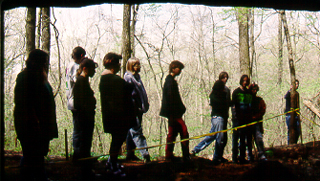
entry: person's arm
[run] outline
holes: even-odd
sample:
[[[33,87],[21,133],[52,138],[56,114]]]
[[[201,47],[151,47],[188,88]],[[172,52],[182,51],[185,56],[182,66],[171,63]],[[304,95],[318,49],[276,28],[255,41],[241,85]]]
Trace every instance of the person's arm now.
[[[290,92],[291,88],[285,95],[284,98],[286,99],[290,99]]]

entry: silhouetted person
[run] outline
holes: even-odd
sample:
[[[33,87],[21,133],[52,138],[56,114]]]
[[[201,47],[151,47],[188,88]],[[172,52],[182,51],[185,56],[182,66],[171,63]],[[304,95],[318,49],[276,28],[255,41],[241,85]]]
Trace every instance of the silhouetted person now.
[[[183,103],[180,95],[178,85],[174,77],[179,76],[184,66],[179,60],[175,60],[170,63],[169,68],[169,75],[166,77],[163,89],[162,106],[161,104],[160,116],[168,118],[168,127],[167,144],[165,150],[166,152],[165,158],[170,161],[174,161],[173,149],[174,151],[174,144],[168,144],[175,141],[179,132],[180,134],[181,140],[189,138],[189,134],[185,123],[182,117],[186,110],[186,108]],[[189,149],[189,141],[181,142],[182,153],[183,155],[183,160],[186,161],[190,160]]]
[[[77,136],[74,136],[74,144],[76,147],[74,154],[74,162],[78,159],[90,157],[91,155],[91,151],[92,139],[94,127],[95,116],[96,100],[94,96],[94,93],[90,86],[89,78],[94,76],[95,72],[95,68],[99,65],[90,59],[86,58],[81,62],[77,75],[77,80],[74,87],[74,108],[77,110],[74,115],[75,119],[74,124],[74,134]],[[81,173],[82,177],[82,180],[87,180],[94,176],[91,169],[91,161],[81,161],[80,166],[81,164],[82,169]]]
[[[14,113],[14,122],[17,135],[22,147],[23,155],[21,162],[21,171],[23,180],[47,180],[47,177],[45,173],[44,158],[48,153],[50,140],[58,137],[58,132],[56,120],[55,103],[51,87],[48,81],[49,58],[48,54],[41,50],[37,49],[31,51],[27,60],[26,61],[26,67],[22,72],[18,74],[14,91],[14,100],[15,104]]]
[[[71,57],[72,57],[73,61],[69,63],[68,67],[66,69],[66,86],[67,106],[69,110],[71,110],[73,117],[73,126],[75,122],[79,122],[77,119],[79,118],[78,113],[74,106],[74,88],[77,78],[77,74],[81,61],[85,58],[86,52],[82,47],[78,46],[73,49]],[[74,151],[73,158],[75,160],[79,159],[76,157],[79,156],[79,152],[80,148],[79,149],[80,144],[76,143],[79,139],[78,131],[75,126],[74,125],[73,135],[73,147]]]
[[[102,122],[103,120],[104,131],[111,134],[112,139],[109,152],[110,154],[110,158],[108,164],[115,175],[125,176],[118,162],[117,158],[120,150],[123,143],[126,139],[127,134],[130,128],[136,126],[136,116],[134,112],[134,108],[131,94],[134,88],[124,80],[120,76],[116,75],[119,71],[121,65],[119,60],[122,59],[122,56],[115,53],[109,53],[104,56],[103,63],[105,69],[102,73],[99,87],[100,91],[101,100]]]
[[[147,147],[147,143],[142,131],[142,120],[143,114],[149,110],[149,104],[147,94],[139,74],[140,70],[140,62],[138,58],[133,57],[129,59],[126,66],[127,70],[124,76],[124,80],[133,86],[134,88],[132,92],[132,96],[137,117],[136,118],[137,126],[131,128],[128,133],[126,142],[127,148],[127,160],[135,160],[139,159],[134,155],[133,149]],[[148,162],[150,161],[150,157],[149,153],[147,149],[141,149],[140,152],[145,161]]]

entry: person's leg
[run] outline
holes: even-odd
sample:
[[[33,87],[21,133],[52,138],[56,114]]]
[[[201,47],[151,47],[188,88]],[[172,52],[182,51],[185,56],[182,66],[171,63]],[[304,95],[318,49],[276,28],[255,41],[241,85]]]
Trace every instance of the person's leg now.
[[[122,145],[125,140],[127,135],[127,131],[118,131],[111,134],[112,135],[112,139],[109,151],[110,155],[110,160],[112,169],[114,170],[119,169],[117,165],[118,161],[118,158],[117,158]]]
[[[258,152],[258,156],[260,160],[262,158],[265,159],[265,152],[263,139],[263,135],[261,131],[262,127],[261,129],[261,124],[256,124],[255,127],[256,127],[255,130],[254,135],[253,133],[254,137],[255,143],[257,147]]]
[[[239,140],[239,130],[235,130],[235,128],[232,133],[232,159],[234,163],[237,163],[238,161],[238,156]],[[237,127],[238,125],[239,127],[238,122],[237,120],[233,120],[233,128]]]
[[[137,126],[131,129],[131,135],[134,143],[137,148],[142,148],[147,147],[147,142],[145,136],[143,135],[142,126],[142,114],[139,114],[137,117],[137,122],[138,122]],[[148,149],[142,149],[140,151],[141,155],[145,158],[151,159],[150,158],[149,154]]]
[[[166,148],[165,149],[166,155],[166,159],[172,159],[173,157],[173,153],[174,147],[175,145],[170,142],[174,142],[176,139],[178,133],[177,130],[177,125],[176,120],[169,120],[168,131],[167,139],[167,143]],[[168,144],[169,143],[170,143],[172,144]]]
[[[289,129],[290,125],[290,121],[291,115],[286,115],[286,119],[287,129],[287,138],[288,144],[289,146],[289,141],[290,133]]]
[[[296,132],[297,133],[296,136],[295,141],[297,144],[299,137],[300,135],[301,137],[301,130],[300,126],[302,126],[300,124],[300,120],[298,116],[296,116],[295,119],[296,125],[297,123]]]
[[[190,138],[189,137],[189,134],[187,128],[187,127],[183,119],[182,118],[178,118],[180,119],[177,119],[177,121],[179,125],[180,129],[179,127],[180,138],[181,140],[186,139]],[[181,142],[181,146],[182,150],[183,158],[188,159],[189,159],[190,154],[189,151],[189,140],[187,141]]]
[[[216,136],[216,140],[214,154],[213,159],[220,160],[222,158],[223,150],[225,146],[226,142],[226,134],[224,133],[217,133]],[[221,117],[217,117],[213,119],[213,124],[214,130],[215,132],[220,131],[222,131],[224,127],[224,119]]]
[[[74,110],[73,112],[72,110],[73,116],[73,147],[74,151],[73,156],[73,161],[75,161],[81,158],[81,135],[82,135],[80,123],[80,118],[81,120],[79,113],[80,115],[79,111]]]
[[[208,146],[215,140],[217,135],[215,133],[214,135],[208,136],[207,136],[197,145],[193,148],[192,152],[197,153],[198,153],[204,149]],[[211,120],[211,128],[209,132],[210,133],[216,132],[215,131],[215,129],[213,121],[214,119],[213,117]]]
[[[252,151],[253,146],[252,143],[252,139],[254,126],[249,126],[248,128],[247,126],[246,139],[248,154],[248,160],[250,161],[254,161],[254,157]]]
[[[127,132],[126,143],[127,154],[126,158],[127,160],[131,160],[134,159],[134,150],[136,147],[134,141],[133,141],[131,132],[135,130],[133,130],[131,129],[133,128],[129,129],[128,134]]]
[[[41,136],[37,136],[39,137],[34,137],[25,139],[20,141],[22,147],[23,153],[23,164],[21,170],[21,175],[24,181],[25,180],[29,180],[38,179],[43,180],[47,179],[44,162],[44,156],[46,156],[48,152],[49,148],[49,142],[51,141]]]

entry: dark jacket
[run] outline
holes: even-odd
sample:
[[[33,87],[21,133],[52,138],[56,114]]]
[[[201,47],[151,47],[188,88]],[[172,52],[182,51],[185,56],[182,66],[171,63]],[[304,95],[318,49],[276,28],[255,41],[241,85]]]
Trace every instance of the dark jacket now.
[[[96,106],[96,99],[95,99],[93,90],[92,90],[88,81],[85,77],[81,76],[78,77],[73,90],[74,90],[74,107],[76,110],[90,114],[94,113]]]
[[[134,88],[132,92],[132,96],[135,108],[137,113],[141,114],[146,113],[149,109],[149,104],[147,95],[146,91],[142,82],[139,74],[137,74],[133,75],[131,72],[127,71],[124,75],[124,79],[127,83],[131,84]]]
[[[101,76],[100,84],[99,86],[101,99],[101,103],[102,119],[105,133],[123,132],[127,132],[132,127],[136,126],[136,116],[134,112],[134,107],[131,95],[133,88],[131,85],[126,82],[120,77],[116,75],[112,74],[106,74]]]
[[[252,121],[258,121],[263,120],[263,117],[266,111],[266,105],[264,101],[261,97],[257,96],[253,96],[252,103]],[[263,130],[263,122],[259,122],[261,123],[258,123],[260,131],[261,133],[265,132]]]
[[[14,122],[17,135],[19,140],[26,139],[33,139],[36,137],[41,137],[45,139],[50,140],[58,137],[58,132],[56,120],[55,103],[53,95],[51,86],[47,81],[39,80],[39,76],[26,70],[25,70],[18,74],[14,91],[14,101],[15,105],[14,112]]]
[[[210,96],[210,104],[212,108],[211,115],[212,116],[219,116],[225,119],[229,118],[228,117],[229,102],[227,100],[227,92],[223,92],[225,91],[221,92],[211,92]]]
[[[169,74],[166,78],[165,81],[163,89],[162,106],[161,104],[160,116],[164,116],[163,117],[176,119],[177,118],[181,118],[184,113],[185,113],[186,109],[186,108],[182,102],[181,97],[179,91],[178,85],[176,81],[173,76]]]
[[[291,92],[290,94],[291,90],[289,90],[284,97],[286,99],[286,103],[285,112],[287,112],[291,110]],[[297,95],[297,105],[298,109],[300,107],[299,104],[299,95],[298,91],[296,91]],[[287,113],[287,115],[290,115],[290,113]]]
[[[232,96],[232,103],[231,103],[235,108],[233,114],[233,116],[235,116],[239,123],[239,125],[246,124],[252,122],[252,111],[251,107],[252,101],[252,92],[247,89],[243,90],[239,87],[233,91]]]

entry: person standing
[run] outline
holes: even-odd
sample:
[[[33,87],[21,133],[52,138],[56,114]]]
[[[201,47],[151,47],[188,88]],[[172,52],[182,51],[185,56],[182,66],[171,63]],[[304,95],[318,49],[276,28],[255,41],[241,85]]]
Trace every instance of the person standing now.
[[[212,90],[210,94],[210,104],[212,108],[211,115],[211,128],[210,133],[221,131],[225,129],[226,129],[227,120],[228,116],[228,109],[229,107],[227,99],[227,92],[225,92],[225,82],[221,81],[222,80],[217,80],[214,84]],[[215,147],[215,149],[213,157],[213,163],[216,165],[229,161],[227,159],[223,158],[223,153],[227,140],[227,133],[225,132],[220,132],[222,133],[218,133],[211,136],[207,136],[192,150],[193,154],[197,153],[203,150],[204,149],[215,140],[216,140]]]
[[[96,100],[94,96],[94,93],[90,86],[89,79],[93,77],[95,73],[95,69],[98,65],[92,59],[85,58],[81,63],[77,75],[77,80],[75,84],[73,92],[74,92],[74,107],[76,110],[74,126],[76,131],[75,134],[79,136],[74,141],[77,148],[79,148],[78,152],[74,152],[74,157],[79,158],[91,157],[90,153],[94,126],[94,120],[96,104]]]
[[[74,91],[73,93],[74,88],[77,78],[77,72],[79,68],[79,65],[84,58],[85,58],[86,52],[82,47],[78,46],[73,49],[71,57],[72,57],[73,61],[69,63],[68,67],[66,69],[66,88],[67,104],[68,110],[72,111],[73,121],[73,126],[77,121],[77,111],[74,107]],[[79,149],[81,149],[77,147],[78,143],[77,142],[79,135],[77,135],[78,131],[74,125],[73,136],[73,146],[74,152],[73,156],[78,155],[79,155]],[[74,161],[78,159],[75,157],[73,157]]]
[[[186,108],[183,103],[180,95],[178,85],[175,79],[176,76],[179,76],[184,66],[180,61],[175,60],[170,63],[169,68],[169,75],[166,77],[163,89],[162,106],[161,104],[160,116],[166,117],[168,120],[168,127],[167,144],[165,150],[166,154],[165,156],[166,160],[174,161],[173,149],[174,151],[174,146],[173,142],[177,139],[176,138],[179,132],[181,140],[189,138],[189,134],[185,123],[182,117],[186,110]],[[189,141],[185,141],[181,143],[183,158],[183,160],[186,161],[190,160],[189,147]]]
[[[91,157],[91,149],[94,126],[95,115],[96,101],[94,93],[90,86],[89,79],[93,77],[95,73],[95,68],[99,65],[89,58],[84,58],[80,64],[79,69],[77,73],[77,79],[73,89],[74,95],[74,108],[77,110],[74,115],[75,118],[74,123],[74,146],[78,149],[75,149],[74,156],[74,161],[83,158]],[[81,179],[86,180],[90,179],[93,175],[91,171],[91,163],[86,161],[81,161]]]
[[[134,107],[132,99],[132,95],[133,87],[123,79],[120,76],[116,75],[119,71],[121,65],[119,60],[123,58],[121,55],[114,53],[109,53],[104,56],[103,62],[105,69],[102,73],[99,86],[100,93],[101,99],[101,106],[103,126],[106,133],[110,133],[112,137],[109,153],[110,155],[108,163],[114,175],[117,175],[122,177],[126,176],[121,169],[121,167],[118,163],[118,158],[117,158],[123,142],[125,141],[129,129],[136,126],[136,116],[134,111]]]
[[[23,155],[21,162],[21,175],[24,180],[47,180],[47,176],[45,171],[44,158],[48,153],[50,140],[58,137],[58,132],[56,120],[56,110],[54,98],[51,85],[48,81],[49,60],[49,56],[46,52],[36,49],[31,51],[27,60],[26,61],[26,68],[18,74],[14,91],[14,101],[15,105],[14,112],[14,122],[16,133],[22,147]]]
[[[149,110],[149,104],[147,94],[139,74],[140,70],[140,62],[138,58],[133,57],[128,60],[126,67],[127,71],[124,75],[124,80],[133,86],[134,88],[132,92],[132,96],[134,104],[136,115],[137,126],[130,128],[128,132],[126,141],[127,151],[127,160],[135,160],[138,158],[134,154],[133,149],[147,147],[147,143],[142,131],[142,120],[143,114]],[[146,162],[150,162],[150,157],[149,153],[147,149],[141,149],[140,152]]]
[[[298,141],[299,136],[301,135],[300,120],[299,116],[295,113],[294,114],[295,116],[294,121],[296,124],[295,126],[294,124],[295,132],[297,133],[294,139],[294,143],[297,143]],[[286,101],[286,105],[285,112],[287,112],[291,111],[291,96],[292,84],[291,87],[285,95],[284,97]],[[290,127],[290,125],[291,113],[287,113],[286,116],[286,122],[288,130],[288,144],[289,146],[289,142],[290,134],[291,134],[289,129]],[[300,108],[299,97],[299,93],[300,92],[296,91],[296,98],[297,108]],[[297,79],[295,80],[296,90],[299,88],[299,81]]]
[[[236,89],[233,91],[232,98],[232,104],[234,112],[233,115],[233,127],[244,125],[249,123],[252,122],[252,111],[251,107],[252,97],[252,93],[246,88],[249,84],[250,80],[248,76],[249,75],[243,75],[241,76],[240,81],[240,86]],[[248,146],[248,150],[252,149],[252,126],[248,126],[250,127],[245,127],[235,131],[236,132],[234,136],[233,134],[232,152],[232,158],[234,163],[237,163],[238,161],[242,164],[247,162],[246,158],[245,160],[246,154],[246,145]],[[240,152],[239,161],[238,158],[238,140],[240,137]],[[237,134],[239,134],[239,137],[237,137]]]
[[[253,83],[249,86],[249,90],[251,90],[252,94],[252,121],[258,121],[263,120],[263,117],[266,111],[266,105],[264,99],[259,96],[257,96],[257,92],[259,91],[259,87],[258,84],[254,83]],[[263,126],[263,122],[261,122],[254,125],[253,126],[253,136],[255,143],[257,147],[258,153],[258,157],[259,161],[267,161],[266,157],[265,156],[265,151],[263,139],[263,132],[264,134]],[[251,161],[253,161],[252,150],[253,149],[250,149],[248,154],[250,158],[248,159]],[[251,154],[250,152],[251,150]]]

